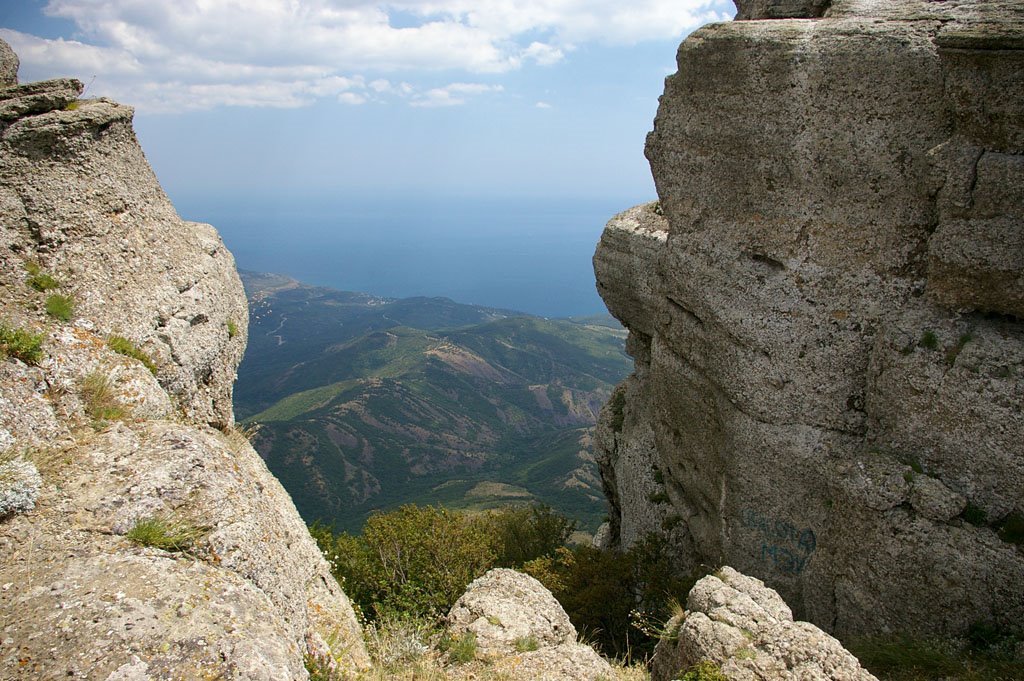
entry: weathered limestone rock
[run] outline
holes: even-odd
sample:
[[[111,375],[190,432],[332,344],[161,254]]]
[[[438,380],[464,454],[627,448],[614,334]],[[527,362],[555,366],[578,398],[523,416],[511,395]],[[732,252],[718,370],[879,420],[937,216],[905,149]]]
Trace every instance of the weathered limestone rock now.
[[[6,42],[0,40],[0,87],[6,87],[18,84],[17,76],[20,62],[16,54]]]
[[[763,582],[746,576],[728,567],[723,567],[717,574],[701,579],[690,592],[683,617],[668,624],[679,632],[675,639],[666,639],[659,643],[652,661],[652,681],[664,681],[680,677],[682,672],[704,661],[710,661],[720,666],[723,674],[732,681],[872,681],[876,678],[863,669],[856,658],[835,639],[808,622],[794,622],[790,609],[776,592],[764,586]]]
[[[598,431],[599,461],[612,506],[610,538],[624,548],[659,526],[684,557],[681,572],[725,562],[777,588],[799,615],[839,634],[895,630],[928,634],[961,632],[976,621],[1010,624],[1024,617],[1024,552],[1006,526],[1024,515],[1024,194],[1024,87],[1024,8],[1018,3],[835,0],[821,18],[719,23],[693,32],[678,51],[679,72],[669,78],[646,149],[661,201],[614,217],[606,229],[594,258],[599,291],[613,314],[628,327],[636,371],[620,388],[625,400],[604,410]]]
[[[737,10],[736,20],[769,19],[811,18],[821,17],[831,4],[833,0],[734,0]]]
[[[132,109],[107,101],[83,101],[70,111],[64,108],[82,89],[77,81],[61,80],[0,89],[0,112],[14,112],[21,117],[0,128],[0,280],[15,292],[24,288],[24,263],[32,259],[62,284],[61,293],[74,297],[78,314],[94,322],[98,335],[122,335],[139,345],[159,365],[158,377],[187,419],[221,425],[232,423],[231,385],[246,342],[247,306],[232,258],[212,226],[182,221],[161,189],[136,140],[131,124]]]
[[[308,679],[303,656],[332,657],[342,671],[367,667],[368,658],[354,613],[285,491],[242,435],[232,428],[231,387],[246,342],[247,306],[232,259],[212,227],[181,221],[161,190],[133,135],[130,109],[107,101],[74,102],[81,88],[77,81],[52,81],[0,89],[0,327],[0,585],[0,678],[146,681],[159,678]],[[186,528],[191,536],[186,551],[167,550],[126,536],[139,522],[156,519]],[[45,300],[56,293],[73,300],[73,318],[62,322],[44,313]],[[116,348],[109,341],[114,334],[130,339]],[[24,346],[8,346],[17,331]],[[35,337],[39,351],[26,352]]]
[[[593,680],[613,677],[610,664],[588,646],[577,642],[575,629],[559,603],[543,585],[531,576],[508,569],[498,568],[473,581],[452,608],[447,619],[448,627],[452,634],[459,636],[473,634],[476,639],[476,655],[490,663],[491,671],[497,675],[507,675],[510,679],[556,681]]]

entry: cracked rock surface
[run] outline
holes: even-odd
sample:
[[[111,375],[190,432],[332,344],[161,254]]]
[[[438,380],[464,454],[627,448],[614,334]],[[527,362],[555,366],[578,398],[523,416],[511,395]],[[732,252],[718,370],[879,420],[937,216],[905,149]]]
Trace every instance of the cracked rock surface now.
[[[659,643],[652,661],[652,681],[666,681],[681,676],[680,671],[692,668],[703,661],[711,661],[720,667],[724,676],[731,681],[877,681],[837,640],[809,623],[794,621],[791,611],[779,595],[761,582],[724,566],[717,572],[698,581],[688,595],[685,613],[668,623],[677,633]]]
[[[646,148],[660,202],[627,211],[609,221],[594,258],[598,289],[613,314],[629,329],[635,372],[619,389],[622,400],[605,408],[598,430],[599,461],[612,504],[610,545],[628,547],[653,530],[677,548],[682,573],[725,562],[777,589],[799,616],[840,635],[898,630],[918,634],[959,634],[980,620],[1007,626],[1024,618],[1024,548],[1012,528],[1024,520],[1024,101],[1024,6],[1015,2],[833,0],[814,18],[775,18],[786,7],[816,3],[738,2],[754,20],[712,24],[692,33],[678,50],[678,72],[669,78]]]
[[[287,494],[234,424],[231,405],[232,383],[246,343],[247,305],[232,257],[212,226],[181,221],[162,191],[134,137],[131,108],[104,100],[80,101],[81,83],[65,79],[17,85],[17,57],[0,41],[0,512],[0,679],[130,681],[203,678],[307,680],[304,656],[332,657],[342,671],[367,667],[368,658],[351,604],[338,585]],[[67,300],[71,313],[65,321],[44,312],[53,295]],[[143,539],[135,531],[155,520],[163,527]]]

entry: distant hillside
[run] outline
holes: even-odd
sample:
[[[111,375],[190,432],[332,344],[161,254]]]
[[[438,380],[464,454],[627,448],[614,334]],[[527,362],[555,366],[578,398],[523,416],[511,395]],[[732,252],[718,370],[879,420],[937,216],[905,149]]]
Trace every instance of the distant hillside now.
[[[609,317],[553,320],[434,298],[391,299],[308,286],[282,276],[241,272],[250,305],[249,345],[234,394],[239,419],[261,425],[254,444],[308,521],[319,518],[345,529],[358,529],[370,511],[410,502],[443,503],[451,507],[480,508],[538,499],[580,520],[584,528],[595,529],[606,507],[591,453],[591,432],[599,410],[615,384],[628,374],[632,364],[623,351],[625,331]]]

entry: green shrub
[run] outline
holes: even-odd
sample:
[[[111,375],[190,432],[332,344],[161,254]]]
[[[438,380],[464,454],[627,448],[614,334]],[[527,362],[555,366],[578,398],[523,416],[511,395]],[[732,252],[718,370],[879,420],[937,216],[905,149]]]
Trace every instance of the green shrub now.
[[[133,343],[125,337],[114,335],[107,338],[107,344],[114,352],[140,361],[155,376],[158,370],[156,365],[150,357]]]
[[[53,277],[46,273],[42,272],[41,268],[38,263],[31,261],[24,262],[24,268],[29,275],[26,281],[27,284],[34,289],[41,292],[54,289],[59,288],[59,284]]]
[[[592,642],[605,655],[621,659],[642,659],[651,653],[660,636],[655,629],[631,624],[669,621],[673,613],[672,603],[685,602],[686,595],[699,575],[679,576],[664,539],[652,533],[625,553],[586,546],[559,549],[554,556],[537,559],[524,565],[524,571],[538,579],[555,595],[578,630],[591,632]]]
[[[1013,512],[1003,519],[998,530],[998,534],[999,538],[1006,542],[1018,545],[1024,544],[1024,515],[1017,512]]]
[[[74,313],[74,303],[71,297],[58,294],[52,294],[45,300],[45,310],[47,314],[54,318],[65,322],[70,321]]]
[[[437,617],[446,613],[472,580],[481,575],[494,564],[494,555],[484,525],[467,516],[436,507],[405,505],[394,511],[371,515],[359,537],[343,533],[336,535],[323,525],[313,524],[311,532],[349,596],[371,620],[400,613],[412,618]]]
[[[918,345],[923,348],[930,350],[935,350],[938,346],[938,338],[934,331],[930,330],[923,331],[923,333],[919,341]]]
[[[567,541],[578,524],[543,504],[532,504],[527,506],[511,506],[492,512],[482,519],[486,532],[491,538],[496,566],[517,568],[534,559],[552,554]]]
[[[205,533],[206,529],[197,527],[168,515],[161,515],[138,520],[127,533],[126,537],[137,544],[170,552],[187,552],[194,548],[196,541]]]
[[[228,334],[229,339],[234,338],[238,332],[238,328],[236,322],[232,319],[228,319],[226,323]]]
[[[43,357],[42,348],[43,334],[33,334],[22,329],[16,329],[0,324],[0,356],[11,356],[31,365],[37,365]]]

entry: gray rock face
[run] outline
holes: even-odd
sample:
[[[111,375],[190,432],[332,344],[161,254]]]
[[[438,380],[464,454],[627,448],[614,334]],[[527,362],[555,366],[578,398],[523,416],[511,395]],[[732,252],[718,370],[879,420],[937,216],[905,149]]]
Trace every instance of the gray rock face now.
[[[624,547],[651,531],[662,532],[692,561],[680,570],[726,562],[776,587],[801,616],[840,634],[892,630],[957,633],[977,621],[1015,622],[1024,614],[1024,553],[1004,526],[1024,514],[1024,312],[1024,217],[1021,213],[1024,160],[1024,8],[1018,3],[900,1],[877,3],[836,0],[820,19],[735,22],[708,26],[689,36],[678,52],[679,72],[670,77],[646,148],[661,202],[617,215],[607,226],[594,258],[599,293],[628,329],[637,371],[621,388],[626,397],[617,411],[606,407],[598,433],[601,468],[613,507],[610,536]]]
[[[15,85],[19,82],[17,76],[20,62],[16,54],[6,42],[0,40],[0,87],[5,87]]]
[[[832,4],[833,0],[734,0],[737,10],[736,20],[767,19],[811,18],[821,17]]]
[[[82,87],[77,81],[57,80],[0,90],[0,239],[0,278],[16,292],[25,288],[24,263],[32,259],[62,284],[61,293],[74,297],[78,314],[91,320],[99,334],[126,336],[152,357],[159,369],[157,376],[187,419],[219,425],[232,424],[231,388],[245,345],[248,306],[232,258],[212,226],[182,221],[159,186],[131,128],[132,109],[107,101],[84,101],[69,109]]]
[[[232,428],[231,384],[246,341],[247,306],[232,259],[212,227],[180,220],[156,181],[131,130],[131,109],[107,101],[77,102],[78,82],[62,80],[0,89],[0,395],[0,670],[3,679],[154,679],[158,678],[307,679],[303,655],[330,656],[343,671],[367,667],[368,658],[353,611],[287,494],[246,440]],[[64,295],[74,303],[70,321],[61,321],[43,312],[51,295]],[[188,535],[187,552],[158,544],[177,529]],[[144,541],[133,532],[140,523],[157,520],[165,525]],[[114,334],[129,339],[117,349],[110,342]]]
[[[684,615],[669,623],[678,633],[674,639],[666,639],[659,643],[652,661],[652,681],[663,681],[680,677],[682,672],[704,661],[710,661],[720,666],[723,674],[731,681],[872,681],[876,678],[862,668],[857,659],[835,639],[807,622],[794,622],[791,611],[779,595],[758,580],[746,576],[728,567],[723,567],[719,572],[698,581],[689,594]]]
[[[448,628],[455,636],[475,635],[477,656],[491,663],[491,673],[514,679],[556,681],[591,680],[614,677],[610,664],[588,646],[577,642],[575,629],[559,603],[541,583],[531,576],[508,569],[498,568],[473,581],[452,608],[447,618]]]

